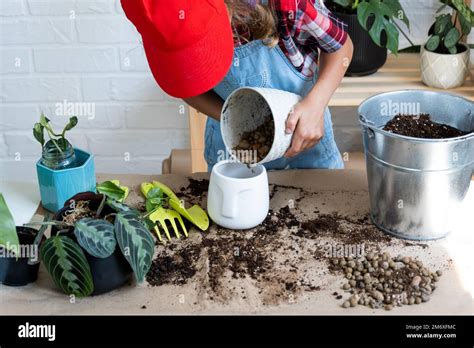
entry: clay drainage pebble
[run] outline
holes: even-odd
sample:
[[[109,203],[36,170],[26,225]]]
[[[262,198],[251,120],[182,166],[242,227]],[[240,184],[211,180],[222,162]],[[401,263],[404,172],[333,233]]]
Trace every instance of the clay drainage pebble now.
[[[260,125],[253,131],[244,132],[238,145],[233,149],[238,153],[241,151],[256,151],[257,157],[256,161],[252,156],[240,156],[242,162],[247,164],[251,163],[255,161],[256,163],[262,161],[266,157],[270,150],[273,143],[274,135],[274,123],[273,119],[271,115],[266,116],[264,122]]]
[[[330,269],[337,273],[342,273],[347,279],[341,288],[346,291],[351,295],[341,304],[343,308],[355,307],[359,305],[368,306],[372,308],[383,308],[390,311],[397,306],[419,304],[429,301],[432,294],[436,287],[436,283],[441,275],[441,271],[433,272],[424,266],[421,261],[407,257],[400,256],[393,258],[387,253],[379,254],[370,253],[365,257],[355,259],[351,257],[334,258],[330,259]]]

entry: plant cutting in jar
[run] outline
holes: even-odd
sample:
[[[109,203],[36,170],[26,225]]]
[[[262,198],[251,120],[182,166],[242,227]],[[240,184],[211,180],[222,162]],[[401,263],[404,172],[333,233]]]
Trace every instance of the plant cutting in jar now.
[[[53,129],[48,118],[42,113],[40,117],[40,121],[33,126],[33,134],[35,138],[42,146],[42,154],[43,164],[52,169],[61,169],[73,166],[75,161],[75,157],[74,150],[70,142],[65,138],[66,132],[71,130],[77,125],[78,121],[76,116],[71,117],[63,129],[61,133],[56,133]],[[45,131],[49,138],[50,139],[45,143]]]
[[[43,223],[56,226],[59,230],[57,234],[49,238],[40,249],[41,258],[57,286],[66,294],[82,297],[91,295],[94,291],[93,276],[89,262],[90,256],[101,259],[106,259],[112,255],[118,247],[133,271],[137,282],[142,282],[151,266],[154,250],[154,241],[146,224],[147,215],[142,215],[134,209],[120,202],[124,200],[126,196],[123,192],[128,192],[128,188],[121,186],[118,181],[108,181],[98,185],[98,190],[103,192],[102,199],[96,212],[89,210],[87,202],[83,201],[83,204],[75,203],[67,215],[76,215],[71,219]],[[102,210],[107,206],[115,212],[103,216]]]

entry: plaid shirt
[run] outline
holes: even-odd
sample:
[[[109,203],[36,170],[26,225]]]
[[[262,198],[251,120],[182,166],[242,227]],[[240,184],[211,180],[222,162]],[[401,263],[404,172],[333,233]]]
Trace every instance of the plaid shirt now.
[[[348,36],[346,30],[347,26],[333,15],[326,7],[322,6],[319,0],[244,0],[251,6],[255,6],[256,3],[266,4],[273,7],[278,19],[279,46],[285,54],[294,67],[304,75],[308,76],[312,76],[317,69],[318,59],[318,49],[324,52],[329,53],[339,50],[344,44]],[[248,33],[240,33],[239,31],[238,35],[241,39],[236,42],[236,45],[244,45],[248,40]]]

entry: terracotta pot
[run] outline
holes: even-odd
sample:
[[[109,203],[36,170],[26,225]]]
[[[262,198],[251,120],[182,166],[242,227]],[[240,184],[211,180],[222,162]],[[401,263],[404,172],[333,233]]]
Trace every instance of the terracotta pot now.
[[[423,45],[421,49],[421,80],[427,85],[431,87],[443,89],[450,89],[459,87],[463,85],[469,73],[469,64],[470,52],[468,46],[462,43],[458,44],[465,50],[457,54],[442,54],[428,51]]]

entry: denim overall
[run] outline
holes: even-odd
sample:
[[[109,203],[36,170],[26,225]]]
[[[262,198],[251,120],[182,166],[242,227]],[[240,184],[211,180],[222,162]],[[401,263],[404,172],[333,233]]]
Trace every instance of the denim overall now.
[[[269,48],[259,39],[235,48],[233,62],[230,69],[225,77],[213,90],[224,100],[235,90],[241,87],[261,87],[278,89],[306,96],[315,84],[317,77],[317,71],[312,78],[304,76],[292,65],[278,45],[273,48]],[[337,169],[342,169],[344,165],[340,153],[334,140],[330,110],[326,108],[324,116],[324,136],[317,145],[291,158],[280,158],[264,164],[267,169],[310,169],[314,168]],[[220,122],[208,117],[205,134],[205,158],[208,164],[209,172],[220,158],[219,154],[226,153],[220,129]]]

